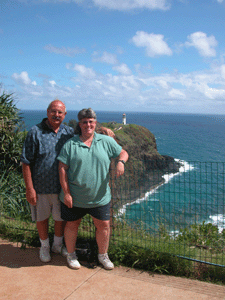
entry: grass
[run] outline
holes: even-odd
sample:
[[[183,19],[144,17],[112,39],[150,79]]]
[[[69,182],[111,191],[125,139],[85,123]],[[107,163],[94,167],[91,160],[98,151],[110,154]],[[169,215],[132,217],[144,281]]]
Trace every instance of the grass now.
[[[25,191],[25,186],[23,178],[19,168],[15,169],[8,168],[1,173],[0,180],[0,211],[6,215],[13,218],[17,218],[22,220],[26,220],[31,221],[30,213],[29,204],[26,200]]]
[[[135,224],[128,224],[126,219],[120,218],[114,218],[111,240],[109,251],[110,256],[116,265],[122,265],[152,272],[171,275],[188,277],[223,284],[225,284],[225,268],[216,265],[225,265],[224,260],[225,240],[225,231],[219,233],[217,227],[211,224],[204,224],[206,223],[192,225],[180,231],[179,235],[175,237],[171,236],[163,225],[156,231],[150,228],[147,230],[143,223]],[[29,206],[25,198],[25,188],[22,175],[18,170],[9,170],[2,173],[0,179],[0,235],[5,238],[21,243],[22,247],[29,245],[36,247],[40,245],[35,223],[31,223]],[[95,241],[95,229],[89,215],[82,220],[79,232],[78,243],[83,244],[87,243],[91,245],[92,255],[93,260],[97,257],[97,247]],[[50,218],[50,241],[52,242],[54,233],[53,220]],[[202,260],[211,263],[216,264],[215,266],[205,263],[201,263]],[[187,259],[180,258],[185,256]]]
[[[178,246],[178,242],[172,243],[171,239],[156,238],[149,235],[149,244],[140,243],[142,239],[140,233],[136,232],[139,237],[135,239],[132,235],[133,229],[123,224],[123,233],[121,236],[121,228],[115,228],[112,235],[109,250],[109,254],[115,265],[120,265],[155,273],[186,277],[225,285],[225,268],[206,264],[180,258],[176,252]],[[40,246],[39,240],[35,224],[14,219],[10,219],[2,216],[0,219],[0,233],[1,237],[14,241],[19,242],[25,248],[27,244],[35,247]],[[85,217],[80,226],[78,241],[78,244],[82,245],[86,244],[90,245],[92,252],[92,259],[96,259],[97,255],[97,248],[94,236],[95,236],[95,230],[92,222],[90,222],[90,217]],[[54,233],[52,220],[50,220],[50,241],[52,241]],[[196,248],[194,252],[195,256],[201,252],[201,249]],[[187,244],[183,245],[179,245],[188,248],[192,247]],[[219,261],[218,254],[217,256],[217,264]],[[210,251],[208,250],[204,249],[204,251]]]

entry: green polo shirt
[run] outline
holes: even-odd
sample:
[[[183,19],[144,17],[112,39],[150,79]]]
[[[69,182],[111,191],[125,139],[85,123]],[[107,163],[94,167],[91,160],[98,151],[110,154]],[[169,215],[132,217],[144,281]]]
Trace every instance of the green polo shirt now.
[[[73,199],[73,206],[85,208],[89,208],[101,206],[108,204],[111,199],[111,193],[109,185],[109,170],[111,159],[117,157],[121,153],[122,147],[111,137],[95,133],[92,143],[90,148],[80,140],[79,136],[75,136],[65,143],[57,159],[69,166],[67,173],[70,191]],[[63,202],[64,200],[64,194],[62,189],[58,198]]]

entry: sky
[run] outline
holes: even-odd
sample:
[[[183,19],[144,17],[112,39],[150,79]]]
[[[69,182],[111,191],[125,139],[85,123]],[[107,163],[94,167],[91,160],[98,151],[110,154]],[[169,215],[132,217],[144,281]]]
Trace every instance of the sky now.
[[[55,99],[60,99],[66,104],[67,110],[78,110],[90,107],[95,110],[108,111],[120,111],[125,113],[129,111],[146,112],[214,114],[225,114],[225,0],[0,0],[0,92],[13,93],[18,109],[45,110],[50,102]]]

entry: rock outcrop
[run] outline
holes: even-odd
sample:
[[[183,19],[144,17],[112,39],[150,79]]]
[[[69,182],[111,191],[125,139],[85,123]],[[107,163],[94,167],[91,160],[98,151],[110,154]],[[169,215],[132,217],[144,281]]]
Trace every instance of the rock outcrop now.
[[[165,182],[163,175],[171,173],[175,173],[179,172],[180,163],[175,161],[173,157],[159,154],[157,150],[157,146],[155,137],[147,128],[134,124],[126,125],[118,124],[114,122],[109,123],[102,123],[101,125],[114,131],[116,141],[129,153],[129,159],[125,166],[125,174],[118,179],[116,179],[113,171],[116,165],[116,161],[112,162],[112,169],[111,173],[112,177],[111,184],[114,208],[120,208],[125,204],[144,197],[145,193]]]

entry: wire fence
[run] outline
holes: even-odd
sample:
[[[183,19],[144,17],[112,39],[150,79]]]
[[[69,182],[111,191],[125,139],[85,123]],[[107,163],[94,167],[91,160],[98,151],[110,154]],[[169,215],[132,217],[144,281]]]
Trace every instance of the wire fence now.
[[[140,169],[130,177],[125,190],[119,192],[120,183],[120,179],[116,181],[113,193],[115,205],[114,218],[114,226],[115,230],[112,239],[117,242],[129,243],[152,249],[158,251],[172,254],[188,259],[211,264],[225,266],[225,258],[224,254],[225,246],[225,203],[224,201],[225,167],[224,163],[192,162],[181,162],[179,172],[175,173],[170,173],[168,168],[163,170],[164,176],[160,177],[158,171],[153,172],[150,177],[146,177],[146,174],[140,174]],[[143,184],[139,186],[138,191],[139,195],[135,194],[134,198],[131,197],[136,182],[139,178],[143,178]],[[145,187],[151,187],[148,191]],[[114,196],[120,194],[120,198]],[[157,178],[158,184],[155,183]]]
[[[187,259],[214,265],[225,266],[225,258],[224,254],[225,246],[225,163],[199,162],[179,162],[179,172],[170,173],[176,168],[171,167],[147,170],[143,165],[139,167],[138,162],[130,160],[126,165],[125,176],[115,179],[114,162],[112,166],[110,184],[112,192],[111,243],[134,245],[143,248],[178,256]],[[9,197],[15,198],[10,189],[8,193],[0,191],[0,208],[1,212],[0,221],[0,233],[3,224],[18,231],[36,231],[35,224],[31,223],[29,219],[22,221],[17,218],[8,207]],[[95,230],[91,219],[88,215],[82,222],[79,229],[80,235],[87,238],[94,238]],[[25,195],[23,190],[22,209],[17,205],[16,209],[24,210]],[[24,216],[29,216],[29,212],[23,211]]]

